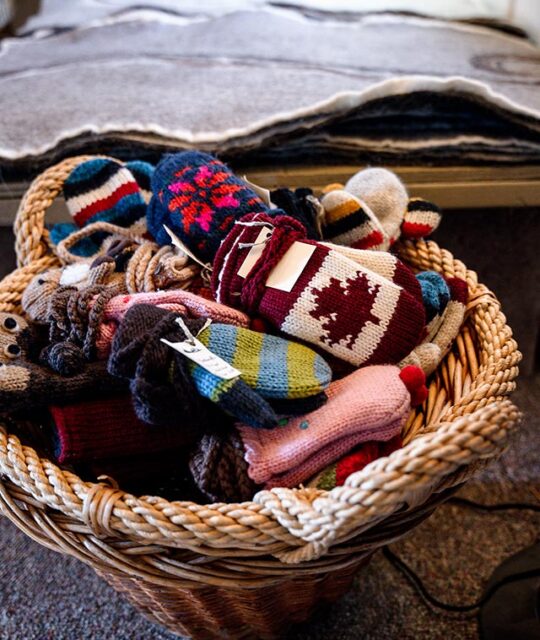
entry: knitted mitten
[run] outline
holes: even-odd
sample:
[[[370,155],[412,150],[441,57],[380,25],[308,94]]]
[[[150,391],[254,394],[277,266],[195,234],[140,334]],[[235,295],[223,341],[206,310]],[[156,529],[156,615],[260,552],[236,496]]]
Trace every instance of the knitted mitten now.
[[[212,285],[218,301],[243,309],[249,314],[256,313],[285,333],[310,343],[356,366],[371,364],[396,363],[418,343],[422,336],[425,318],[421,295],[417,298],[396,283],[356,263],[327,245],[306,239],[303,226],[288,216],[269,217],[264,215],[249,215],[235,225],[221,246],[215,258]],[[296,280],[287,273],[287,286],[282,286],[283,279],[276,278],[281,289],[267,281],[277,267],[283,269],[287,262],[287,253],[297,249],[296,240],[301,249],[310,253],[301,273],[295,272]],[[256,245],[261,252],[244,278],[238,273],[251,250]],[[263,245],[260,241],[261,226],[267,226],[272,232]],[[292,271],[298,268],[298,262],[294,260]]]
[[[331,380],[331,370],[322,357],[306,346],[279,337],[229,325],[213,323],[198,334],[198,338],[209,350],[230,364],[241,372],[241,378],[253,389],[266,399],[282,400],[287,401],[318,396],[327,388]]]
[[[167,226],[197,257],[206,262],[211,262],[222,240],[236,220],[250,212],[267,212],[267,207],[261,199],[245,182],[235,176],[222,162],[207,154],[194,151],[186,151],[181,153],[166,155],[157,166],[152,179],[152,187],[153,195],[149,205],[147,217],[148,229],[158,243],[163,245],[170,244],[170,238],[163,225]]]
[[[390,247],[390,239],[377,218],[368,206],[350,193],[342,189],[329,191],[320,199],[325,211],[324,228],[324,238],[338,245],[343,245],[359,249],[386,250]]]
[[[185,424],[183,429],[167,427],[153,428],[139,420],[134,413],[130,395],[81,401],[75,404],[49,407],[55,426],[55,455],[59,463],[147,454],[179,448],[193,442],[197,435],[196,431],[192,429],[190,424]]]
[[[93,222],[102,221],[108,222],[124,227],[129,227],[142,220],[146,214],[146,203],[144,194],[129,166],[110,159],[96,158],[81,163],[73,170],[64,183],[63,191],[68,209],[73,219],[74,223],[59,223],[53,226],[50,233],[51,240],[56,244],[78,229]],[[85,238],[72,248],[74,254],[84,256],[93,255],[99,248],[102,238]],[[131,163],[146,190],[153,168],[150,164],[141,162]]]
[[[370,441],[360,445],[335,463],[326,468],[305,484],[307,486],[329,491],[337,486],[342,486],[347,478],[351,474],[361,470],[373,461],[381,457],[387,456],[402,447],[402,440],[400,435],[398,435],[385,442]]]
[[[358,172],[348,180],[345,186],[345,190],[366,204],[377,218],[389,240],[391,245],[400,237],[400,229],[408,201],[408,194],[403,184],[394,173],[382,168],[369,168]]]
[[[118,393],[126,387],[125,383],[108,375],[104,363],[95,363],[89,364],[79,373],[67,378],[57,374],[48,369],[19,358],[16,364],[0,365],[0,412],[9,412],[21,410],[30,410],[51,404],[61,404]]]
[[[442,217],[439,207],[433,203],[419,198],[410,198],[408,202],[401,227],[401,238],[409,239],[423,238],[432,234],[440,224]]]
[[[237,431],[233,429],[223,434],[210,433],[203,436],[190,453],[189,466],[195,483],[200,491],[210,500],[214,502],[250,501],[257,490],[257,486],[248,475],[248,466],[244,456],[244,447]]]
[[[345,190],[366,204],[371,209],[387,235],[391,246],[399,238],[417,238],[429,236],[439,225],[441,218],[440,210],[436,205],[420,198],[408,198],[407,192],[403,184],[393,172],[380,168],[371,168],[360,171],[349,179],[345,186]]]
[[[140,304],[129,309],[114,337],[108,367],[111,374],[129,379],[136,413],[140,419],[151,424],[166,425],[172,421],[183,423],[190,418],[197,424],[202,426],[213,424],[208,416],[208,404],[202,398],[209,399],[227,413],[256,427],[269,428],[277,424],[278,418],[268,403],[241,378],[224,380],[191,361],[161,340],[165,339],[172,343],[185,341],[189,338],[176,321],[179,315],[153,306]],[[184,322],[192,335],[198,335],[204,324],[204,320],[184,318]]]
[[[396,366],[372,366],[359,369],[346,377],[331,384],[328,390],[328,402],[318,410],[302,417],[293,418],[284,426],[271,431],[259,432],[242,425],[238,427],[245,447],[250,477],[258,484],[264,483],[266,487],[293,487],[306,480],[349,452],[360,443],[374,440],[387,441],[400,433],[409,413],[411,402],[409,384],[416,395],[423,387],[425,392],[425,378],[419,370],[416,380],[414,375],[406,376],[406,382]]]
[[[425,336],[421,344],[415,347],[410,354],[401,361],[400,366],[413,365],[421,368],[429,376],[436,368],[453,343],[464,321],[468,294],[467,282],[459,278],[447,278],[446,282],[450,294],[450,298],[445,307],[431,319],[425,330]]]

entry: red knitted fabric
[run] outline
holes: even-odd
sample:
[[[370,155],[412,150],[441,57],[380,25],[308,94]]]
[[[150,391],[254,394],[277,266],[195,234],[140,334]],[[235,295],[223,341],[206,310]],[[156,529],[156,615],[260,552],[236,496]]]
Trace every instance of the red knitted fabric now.
[[[79,461],[127,456],[164,451],[182,446],[193,440],[193,436],[188,430],[149,426],[138,419],[134,412],[130,396],[122,396],[98,400],[86,401],[64,406],[51,406],[50,410],[56,426],[56,455],[58,462]]]
[[[312,344],[356,366],[371,364],[396,364],[411,351],[421,339],[425,321],[425,315],[420,288],[416,284],[418,297],[389,279],[353,260],[328,245],[305,239],[305,231],[297,221],[286,216],[272,218],[259,214],[252,216],[245,216],[231,231],[216,254],[212,285],[218,301],[259,315],[281,331],[298,339]],[[268,276],[296,240],[316,248],[290,291],[265,286]],[[259,223],[266,223],[273,232],[264,247],[260,256],[245,278],[237,274],[261,230]]]
[[[402,447],[402,440],[400,434],[385,442],[368,442],[361,445],[355,450],[341,459],[336,465],[336,486],[342,486],[348,476],[362,469],[377,458],[390,455],[394,451]]]

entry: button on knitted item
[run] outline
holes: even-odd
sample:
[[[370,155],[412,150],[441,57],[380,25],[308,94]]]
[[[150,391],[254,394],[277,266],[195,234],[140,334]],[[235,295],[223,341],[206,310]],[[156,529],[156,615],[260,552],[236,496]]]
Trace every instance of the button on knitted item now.
[[[270,487],[293,487],[305,481],[350,451],[360,443],[374,440],[387,441],[400,433],[410,409],[410,393],[400,376],[400,370],[394,366],[372,366],[359,369],[346,377],[331,384],[328,390],[328,402],[318,410],[305,416],[292,419],[284,426],[270,431],[257,431],[243,425],[238,426],[245,447],[250,476],[254,482]]]
[[[264,212],[268,209],[261,198],[251,190],[245,182],[235,176],[224,163],[209,155],[194,150],[164,156],[157,166],[152,179],[152,187],[153,195],[148,209],[147,220],[148,229],[159,244],[170,244],[170,239],[163,225],[171,229],[184,244],[200,259],[205,262],[211,262],[222,240],[236,220],[248,213],[257,212]]]
[[[370,364],[397,363],[418,344],[422,336],[425,318],[419,283],[414,284],[420,294],[418,299],[402,287],[353,261],[327,245],[306,239],[304,226],[286,215],[273,218],[263,215],[245,216],[235,225],[219,249],[214,265],[212,287],[219,302],[241,308],[248,313],[257,313],[284,333],[310,343],[355,366]],[[289,292],[266,286],[267,278],[296,240],[312,246],[314,250],[305,267]],[[245,278],[237,274],[259,234],[261,223],[273,231],[260,256]]]
[[[147,454],[184,447],[195,440],[197,433],[188,422],[182,429],[167,427],[152,427],[144,423],[137,418],[133,409],[130,395],[123,395],[116,397],[95,399],[62,406],[51,406],[49,409],[55,424],[55,455],[59,463]]]
[[[67,207],[73,219],[73,223],[60,223],[53,226],[50,233],[51,240],[56,244],[78,229],[98,221],[104,221],[124,227],[129,227],[145,218],[146,210],[145,192],[141,190],[136,178],[130,169],[130,162],[125,165],[112,159],[96,158],[81,163],[73,170],[64,183],[63,191]],[[100,246],[99,238],[87,238],[80,241],[72,250],[76,255],[86,256],[94,254]],[[147,163],[137,162],[131,163],[144,187],[148,188],[148,180],[154,168]]]
[[[33,332],[27,321],[22,317],[13,313],[0,312],[0,364],[11,364],[20,358],[28,354],[32,346]]]

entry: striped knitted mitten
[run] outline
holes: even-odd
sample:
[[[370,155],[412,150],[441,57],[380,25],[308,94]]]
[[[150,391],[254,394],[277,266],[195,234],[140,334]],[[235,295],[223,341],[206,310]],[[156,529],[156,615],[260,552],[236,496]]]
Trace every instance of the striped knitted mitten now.
[[[312,344],[353,365],[397,363],[421,340],[425,322],[425,314],[422,301],[394,282],[356,263],[327,245],[306,239],[304,227],[295,220],[286,216],[272,217],[251,214],[235,225],[221,246],[215,259],[212,286],[218,301],[243,309],[249,314],[256,313],[285,333]],[[303,253],[305,267],[298,274],[298,260],[293,256],[294,279],[288,271],[285,279],[272,274],[286,269],[288,257],[299,248]],[[244,277],[239,274],[248,255],[254,249],[260,253]],[[263,225],[272,234],[261,244],[260,235]]]
[[[388,235],[375,215],[368,206],[350,193],[342,189],[328,191],[322,198],[321,202],[325,211],[324,238],[338,245],[344,245],[357,249],[388,250],[391,242]]]
[[[413,365],[420,367],[428,376],[434,371],[451,346],[459,332],[464,320],[468,295],[467,283],[459,278],[447,278],[445,281],[448,287],[450,298],[446,305],[430,321],[425,330],[425,336],[421,344],[415,347],[410,354],[403,359],[399,366]]]
[[[373,461],[379,458],[387,456],[402,447],[402,440],[399,434],[388,441],[382,442],[370,441],[360,445],[335,463],[327,467],[308,482],[305,484],[307,486],[329,491],[337,486],[342,486],[347,478],[351,474],[361,470]]]
[[[371,168],[360,171],[350,178],[345,186],[345,190],[363,202],[375,215],[389,239],[390,246],[399,238],[417,238],[429,236],[439,225],[441,218],[440,210],[436,205],[420,198],[409,198],[403,184],[393,172],[380,168]]]
[[[425,385],[425,377],[419,372],[409,376],[405,380],[396,366],[372,366],[359,369],[348,376],[331,384],[328,390],[328,402],[322,408],[305,416],[292,419],[285,426],[269,431],[257,431],[243,425],[238,426],[244,445],[251,479],[258,484],[265,484],[266,488],[277,487],[294,487],[310,478],[363,442],[372,441],[387,441],[399,434],[407,418],[411,404],[411,391],[407,385],[412,386],[416,395]]]
[[[112,377],[107,374],[105,363],[93,363],[86,365],[82,371],[71,377],[64,377],[53,372],[49,369],[27,361],[20,358],[16,364],[6,364],[0,366],[0,412],[9,412],[23,410],[30,410],[52,404],[61,404],[75,402],[85,399],[102,397],[118,393],[126,388],[125,383]]]
[[[177,322],[179,315],[150,305],[139,304],[132,307],[127,312],[113,339],[108,368],[111,374],[129,379],[136,414],[142,421],[158,425],[183,424],[190,419],[200,428],[213,423],[208,413],[211,406],[205,399],[210,400],[226,413],[255,427],[270,428],[277,424],[278,418],[269,404],[241,378],[226,380],[215,375],[189,360],[162,340],[166,340],[171,343],[187,341],[189,337]],[[205,321],[201,319],[182,318],[192,336],[200,333]]]
[[[49,407],[55,426],[55,456],[59,463],[148,454],[180,448],[194,442],[198,434],[187,422],[182,429],[167,427],[151,427],[138,419],[133,409],[131,398],[128,394],[114,397],[86,400],[73,404]]]
[[[410,198],[408,202],[401,227],[401,238],[406,239],[412,239],[423,238],[429,236],[436,230],[440,223],[442,218],[441,212],[438,206],[433,203],[420,198]]]
[[[53,226],[50,233],[51,240],[56,244],[78,229],[98,221],[104,221],[124,227],[129,227],[144,220],[149,194],[148,188],[153,169],[152,165],[141,161],[123,164],[114,160],[102,158],[96,158],[80,163],[70,174],[64,184],[63,191],[68,209],[73,219],[73,223],[59,223]],[[80,256],[93,255],[99,248],[102,238],[93,237],[82,239],[71,251]]]
[[[253,389],[266,399],[284,401],[302,399],[318,396],[327,388],[331,380],[331,370],[324,360],[310,348],[274,335],[265,334],[229,325],[213,323],[199,334],[198,338],[210,351],[223,359],[241,372],[241,378]]]
[[[236,220],[250,212],[264,212],[268,209],[262,200],[245,182],[234,175],[225,164],[210,155],[195,151],[186,151],[181,153],[166,155],[157,166],[152,179],[152,187],[153,195],[149,205],[147,217],[148,229],[158,243],[163,245],[170,244],[170,238],[163,225],[167,226],[197,257],[206,262],[211,262],[222,240]]]

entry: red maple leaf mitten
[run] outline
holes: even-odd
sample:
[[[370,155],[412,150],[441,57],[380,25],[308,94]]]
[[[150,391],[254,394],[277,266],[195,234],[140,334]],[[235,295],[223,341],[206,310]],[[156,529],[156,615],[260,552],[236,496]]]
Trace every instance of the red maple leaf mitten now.
[[[244,310],[249,314],[258,314],[284,333],[310,343],[353,365],[396,363],[417,345],[423,334],[425,315],[421,297],[416,297],[394,282],[355,262],[327,245],[306,239],[305,228],[297,221],[287,216],[272,217],[262,214],[247,215],[236,223],[220,247],[214,263],[212,287],[218,301]]]

